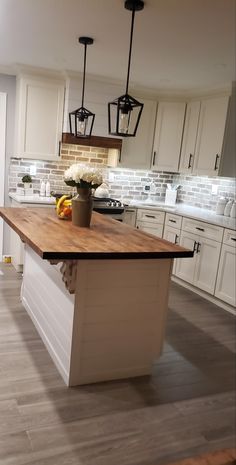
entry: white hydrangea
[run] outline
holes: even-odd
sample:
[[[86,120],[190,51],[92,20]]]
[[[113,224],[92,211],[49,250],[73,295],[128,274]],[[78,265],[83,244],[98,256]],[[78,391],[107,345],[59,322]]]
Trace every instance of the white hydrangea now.
[[[72,164],[70,168],[65,171],[64,175],[64,179],[66,184],[73,185],[78,187],[82,184],[88,184],[88,187],[97,187],[102,184],[103,181],[101,172],[100,172],[94,168],[81,165],[77,164]]]

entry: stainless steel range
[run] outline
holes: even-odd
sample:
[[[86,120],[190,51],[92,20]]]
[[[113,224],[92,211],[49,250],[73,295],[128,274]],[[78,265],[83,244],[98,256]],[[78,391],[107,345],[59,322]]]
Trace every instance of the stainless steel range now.
[[[109,216],[117,220],[123,222],[124,206],[120,201],[110,198],[99,198],[93,197],[93,210],[99,213],[108,215]]]

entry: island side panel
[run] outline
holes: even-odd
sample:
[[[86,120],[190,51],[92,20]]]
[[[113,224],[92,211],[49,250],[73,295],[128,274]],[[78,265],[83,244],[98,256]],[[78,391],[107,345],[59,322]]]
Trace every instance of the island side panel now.
[[[23,305],[27,311],[36,327],[46,347],[66,384],[69,385],[72,332],[74,308],[74,295],[71,295],[65,288],[60,270],[61,264],[56,266],[52,265],[47,261],[41,259],[26,243],[25,248],[24,270],[21,296]]]
[[[164,338],[168,300],[168,293],[173,259],[163,259],[139,260],[88,260],[78,261],[77,276],[71,359],[69,386],[151,374],[153,361],[160,356]]]

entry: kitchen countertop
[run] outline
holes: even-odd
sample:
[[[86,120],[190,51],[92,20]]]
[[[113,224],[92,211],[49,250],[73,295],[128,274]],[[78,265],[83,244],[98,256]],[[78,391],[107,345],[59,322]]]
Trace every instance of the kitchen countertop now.
[[[97,259],[153,259],[183,257],[193,257],[193,252],[182,247],[138,230],[130,226],[118,222],[101,214],[93,212],[91,224],[91,228],[82,228],[75,226],[69,221],[59,219],[53,209],[43,208],[17,208],[10,207],[6,208],[0,208],[0,215],[15,231],[41,258],[50,260]]]
[[[10,198],[20,203],[24,204],[50,204],[54,205],[55,203],[55,198],[50,196],[51,197],[40,196],[39,194],[35,194],[30,196],[24,195],[19,195],[15,193],[11,192],[10,191],[9,196]]]
[[[220,226],[229,229],[236,230],[236,219],[234,218],[226,217],[222,215],[216,215],[215,211],[208,210],[201,208],[178,203],[173,206],[167,205],[162,201],[150,203],[143,201],[132,200],[124,203],[131,207],[146,209],[162,210],[168,213],[172,213],[183,216],[188,217]],[[9,193],[9,197],[18,202],[24,204],[24,203],[31,204],[55,204],[55,199],[52,197],[42,197],[36,194],[32,196],[21,196],[14,193]]]
[[[144,202],[136,201],[131,201],[129,204],[130,207],[149,209],[155,210],[161,210],[166,212],[188,217],[205,222],[217,225],[226,228],[234,230],[236,229],[236,218],[226,217],[222,215],[218,215],[213,211],[208,210],[201,208],[178,203],[173,206],[165,205],[165,202],[151,203],[149,204]]]

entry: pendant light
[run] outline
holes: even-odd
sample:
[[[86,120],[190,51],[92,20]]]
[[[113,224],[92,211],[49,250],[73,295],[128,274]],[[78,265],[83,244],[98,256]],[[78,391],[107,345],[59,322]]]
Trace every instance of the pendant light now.
[[[129,81],[130,69],[132,46],[134,24],[135,12],[140,11],[144,8],[144,2],[140,0],[126,0],[124,5],[127,10],[132,11],[129,54],[128,63],[128,68],[125,94],[119,97],[113,101],[108,104],[108,126],[109,134],[122,136],[123,137],[134,137],[136,134],[141,115],[143,108],[143,104],[139,102],[128,94]]]
[[[87,45],[93,44],[94,40],[89,37],[79,37],[78,42],[84,45],[84,64],[83,79],[82,96],[82,100],[81,107],[74,111],[69,113],[69,117],[70,131],[71,134],[77,137],[82,137],[86,138],[90,137],[92,132],[95,116],[96,115],[84,107],[84,99],[85,81],[86,65]]]

